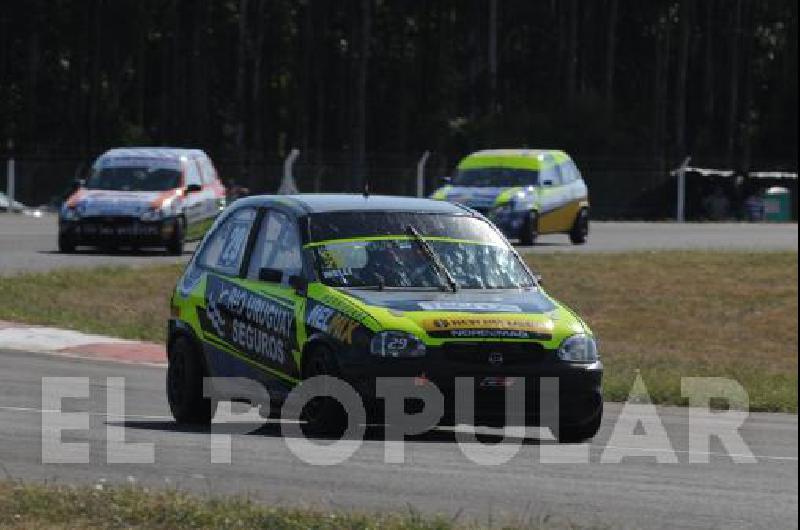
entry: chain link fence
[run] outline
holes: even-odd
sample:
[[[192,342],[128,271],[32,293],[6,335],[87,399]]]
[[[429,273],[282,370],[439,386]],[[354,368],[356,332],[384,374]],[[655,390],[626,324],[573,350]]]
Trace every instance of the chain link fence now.
[[[575,158],[589,187],[593,219],[661,220],[674,219],[676,212],[677,182],[668,165],[648,159],[622,158]],[[15,158],[15,199],[27,205],[58,207],[73,188],[75,179],[87,177],[92,160],[75,156],[46,157],[19,155]],[[730,203],[729,218],[741,218],[741,203],[746,194],[773,186],[783,186],[791,191],[792,219],[797,220],[797,180],[782,178],[747,179],[744,188],[731,177],[690,173],[686,179],[686,220],[701,220],[709,218],[707,198],[722,189]],[[325,155],[311,152],[299,154],[293,173],[299,192],[363,192],[362,188],[355,183],[352,158],[344,155]],[[284,160],[276,156],[250,156],[241,158],[214,158],[221,179],[229,186],[234,185],[247,187],[251,194],[275,193],[282,181]],[[411,155],[387,154],[368,157],[366,161],[366,178],[370,193],[409,196],[416,194],[416,169],[421,153]],[[453,173],[457,161],[433,152],[425,165],[425,194],[429,194],[442,184],[442,177]],[[2,169],[0,191],[6,188],[5,169]],[[770,169],[769,164],[764,164],[763,169]]]

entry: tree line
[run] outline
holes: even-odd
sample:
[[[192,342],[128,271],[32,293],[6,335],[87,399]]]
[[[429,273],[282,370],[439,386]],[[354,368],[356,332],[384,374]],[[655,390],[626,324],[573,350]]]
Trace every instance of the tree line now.
[[[412,156],[431,149],[450,165],[468,151],[490,147],[560,147],[580,158],[624,160],[672,168],[687,153],[707,164],[732,168],[797,168],[797,0],[593,0],[208,0],[2,0],[0,12],[0,147],[33,156],[92,157],[105,148],[125,144],[187,145],[205,148],[213,157],[243,161],[278,159],[297,146],[312,165],[333,158],[345,161],[354,187],[392,155]]]

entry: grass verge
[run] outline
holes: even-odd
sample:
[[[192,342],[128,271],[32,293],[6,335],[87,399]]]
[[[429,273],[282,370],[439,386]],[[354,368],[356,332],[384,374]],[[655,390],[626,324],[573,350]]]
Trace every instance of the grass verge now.
[[[681,376],[716,376],[737,379],[750,394],[751,410],[797,412],[798,324],[798,253],[786,252],[659,251],[616,254],[536,254],[527,256],[532,266],[543,274],[548,292],[578,312],[598,335],[606,369],[605,390],[607,400],[625,400],[637,369],[641,372],[654,403],[684,405],[680,390]],[[169,296],[182,267],[169,265],[144,268],[106,268],[0,277],[0,319],[53,325],[129,338],[163,341]]]
[[[751,410],[797,412],[798,328],[798,254],[790,252],[659,251],[617,254],[557,254],[528,256],[531,265],[543,274],[547,291],[581,315],[598,337],[605,366],[604,387],[606,398],[615,401],[626,400],[637,369],[641,372],[652,400],[657,403],[685,405],[680,389],[681,376],[712,376],[733,378],[742,384],[749,394]]]
[[[201,498],[172,490],[155,492],[133,487],[107,487],[97,488],[66,486],[53,486],[0,482],[0,528],[18,529],[39,528],[101,529],[110,528],[140,528],[176,530],[202,528],[229,529],[253,528],[276,529],[321,529],[446,530],[460,528],[481,528],[477,526],[457,523],[447,519],[423,516],[416,513],[394,514],[368,514],[268,507],[240,497]],[[545,521],[522,524],[513,528],[579,528],[573,524],[558,525]]]

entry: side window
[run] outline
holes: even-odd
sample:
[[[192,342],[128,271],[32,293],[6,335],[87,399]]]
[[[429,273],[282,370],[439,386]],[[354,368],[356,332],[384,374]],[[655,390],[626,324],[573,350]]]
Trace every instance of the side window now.
[[[237,275],[240,270],[249,235],[256,216],[256,210],[252,208],[244,208],[233,213],[217,228],[205,245],[198,259],[198,265],[226,275]]]
[[[286,282],[289,275],[298,274],[302,269],[302,254],[296,225],[291,218],[282,212],[271,210],[264,217],[249,264],[247,278],[252,279],[258,279],[260,269],[265,267],[279,270],[283,272],[282,282]]]
[[[545,181],[550,181],[552,186],[557,186],[561,185],[561,178],[560,173],[558,170],[558,166],[552,166],[552,167],[542,170],[540,174],[540,182],[544,185]]]
[[[186,186],[193,184],[202,185],[202,181],[197,163],[195,160],[190,160],[186,162],[185,166]]]

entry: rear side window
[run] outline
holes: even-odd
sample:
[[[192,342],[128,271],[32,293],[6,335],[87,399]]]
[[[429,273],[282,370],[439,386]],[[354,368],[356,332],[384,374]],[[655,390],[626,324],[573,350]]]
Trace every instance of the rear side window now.
[[[302,269],[302,256],[299,237],[296,225],[291,218],[282,212],[271,210],[264,216],[248,268],[248,278],[257,279],[261,268],[277,269],[283,272],[283,282],[287,281],[289,275],[298,274]]]
[[[257,211],[253,208],[243,208],[233,213],[227,218],[223,222],[210,237],[203,249],[198,259],[198,264],[203,267],[227,275],[238,275],[241,268],[242,261],[250,232],[251,232]]]

